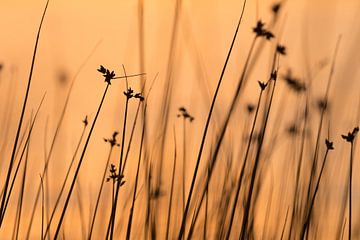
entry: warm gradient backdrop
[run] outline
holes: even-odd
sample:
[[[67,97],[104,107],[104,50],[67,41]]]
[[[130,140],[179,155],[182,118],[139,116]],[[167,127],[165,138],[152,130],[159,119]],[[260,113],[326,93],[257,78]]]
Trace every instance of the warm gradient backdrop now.
[[[92,120],[105,85],[101,76],[96,70],[100,64],[122,75],[122,63],[128,74],[146,72],[146,92],[158,73],[148,104],[150,150],[156,155],[157,139],[160,135],[158,123],[164,82],[169,81],[167,71],[171,62],[173,87],[167,137],[164,188],[169,189],[170,170],[173,151],[172,128],[176,131],[181,150],[182,122],[176,117],[179,106],[185,106],[195,117],[195,121],[189,126],[187,156],[187,184],[189,184],[210,102],[230,44],[243,3],[235,0],[183,0],[179,9],[177,28],[173,34],[175,7],[175,1],[163,0],[50,0],[41,35],[25,121],[29,120],[31,110],[37,107],[42,96],[46,91],[46,98],[35,127],[30,147],[31,151],[22,226],[19,236],[25,236],[26,229],[44,160],[44,152],[48,151],[63,104],[71,82],[82,65],[74,86],[69,105],[49,169],[49,206],[52,206],[69,163],[82,129],[81,121],[86,114]],[[257,80],[265,81],[269,75],[272,50],[277,41],[285,45],[289,54],[280,61],[280,75],[284,75],[290,67],[294,75],[307,83],[310,74],[318,72],[313,81],[311,91],[312,105],[324,94],[336,41],[341,34],[341,41],[330,94],[331,116],[331,136],[338,150],[333,154],[326,173],[327,189],[322,193],[330,196],[329,210],[322,214],[330,220],[319,227],[319,236],[327,236],[335,224],[330,218],[337,218],[337,205],[341,200],[345,174],[347,170],[348,148],[340,136],[359,124],[360,72],[360,29],[359,24],[360,2],[356,0],[285,0],[274,35],[281,33],[281,38],[267,44],[248,79],[244,93],[241,97],[235,121],[231,121],[232,131],[227,135],[224,151],[230,146],[238,149],[236,141],[246,134],[240,131],[244,123],[244,105],[250,102],[255,103],[258,95]],[[45,1],[41,0],[0,0],[0,63],[4,65],[0,75],[0,119],[3,125],[0,129],[0,143],[2,147],[0,166],[0,187],[7,169],[27,81],[36,34]],[[110,137],[113,131],[121,131],[124,107],[124,81],[114,80],[92,137],[80,175],[81,193],[75,191],[64,226],[67,239],[79,239],[82,235],[77,198],[81,199],[86,228],[90,209],[93,205],[109,148],[103,141],[103,137]],[[227,110],[253,36],[251,29],[259,18],[269,24],[273,1],[261,0],[248,0],[243,21],[224,79],[211,125],[210,137],[206,149],[210,149]],[[294,167],[289,161],[291,142],[285,141],[278,144],[272,157],[271,170],[264,182],[269,183],[270,179],[274,186],[272,197],[274,202],[281,204],[278,195],[287,188],[282,185],[284,169]],[[275,115],[270,120],[270,132],[274,129],[283,132],[292,121],[298,108],[296,96],[289,94],[284,82],[280,82],[274,101],[274,113],[282,113],[280,127]],[[0,230],[0,239],[11,239],[18,195],[16,190],[6,216],[7,220]],[[359,240],[360,212],[360,178],[356,172],[354,186],[354,211],[353,221],[354,237]],[[134,177],[140,132],[138,127],[134,151],[130,156],[126,177],[130,179]],[[268,198],[268,184],[264,184],[259,216],[265,215]],[[31,236],[39,240],[40,225],[38,214]],[[140,78],[133,78],[128,81],[136,91],[140,91]],[[143,39],[139,31],[139,12],[143,9]],[[129,119],[133,119],[137,107],[132,104]],[[359,161],[354,162],[354,172],[360,171]],[[103,238],[104,230],[96,229],[99,239]],[[124,190],[124,197],[132,193],[130,186]],[[134,238],[142,236],[142,232],[134,230]],[[117,162],[119,151],[115,150],[113,162]],[[102,210],[105,216],[103,222],[107,225],[108,213]],[[142,224],[141,220],[136,219],[134,229]],[[111,194],[108,185],[103,195]],[[176,199],[176,204],[181,206],[180,195]],[[137,212],[145,211],[140,203]],[[170,55],[172,34],[174,47]],[[144,52],[139,51],[142,40]],[[141,68],[141,55],[145,64]],[[263,217],[256,223],[262,225]],[[286,211],[282,209],[282,220]]]

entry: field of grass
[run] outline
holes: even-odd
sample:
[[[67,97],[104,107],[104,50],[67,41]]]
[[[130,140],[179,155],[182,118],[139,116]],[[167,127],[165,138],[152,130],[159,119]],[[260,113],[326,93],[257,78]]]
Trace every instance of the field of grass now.
[[[0,52],[0,239],[281,239],[360,239],[360,192],[358,136],[360,121],[360,55],[359,51],[360,29],[357,23],[360,5],[356,0],[231,1],[141,0],[92,2],[80,0],[72,2],[49,0],[34,0],[32,4],[23,0],[4,0],[0,5],[1,26]]]

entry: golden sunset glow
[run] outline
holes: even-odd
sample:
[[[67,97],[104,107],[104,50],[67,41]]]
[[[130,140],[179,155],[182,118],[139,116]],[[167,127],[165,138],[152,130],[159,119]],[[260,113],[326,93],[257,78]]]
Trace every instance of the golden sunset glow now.
[[[47,0],[0,0],[0,184],[0,239],[306,239],[360,239],[360,195],[358,127],[360,123],[360,31],[359,24],[360,2],[356,0],[249,0],[245,1],[226,0],[102,0],[49,0],[46,8]]]

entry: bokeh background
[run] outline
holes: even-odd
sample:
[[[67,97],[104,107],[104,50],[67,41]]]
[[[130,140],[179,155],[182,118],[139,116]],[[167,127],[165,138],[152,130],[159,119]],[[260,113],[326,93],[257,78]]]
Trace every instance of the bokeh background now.
[[[53,204],[73,153],[82,130],[81,120],[87,115],[92,120],[105,85],[101,76],[96,70],[101,64],[121,75],[123,63],[128,74],[146,73],[145,93],[155,81],[148,103],[149,147],[156,157],[156,140],[159,136],[159,118],[162,114],[160,106],[166,81],[173,81],[169,113],[167,143],[165,149],[165,169],[171,170],[173,150],[172,129],[174,127],[181,148],[182,121],[176,117],[180,106],[185,106],[195,117],[195,121],[188,127],[187,146],[187,184],[190,185],[191,176],[209,106],[241,11],[242,1],[220,0],[177,1],[154,0],[90,1],[81,0],[69,1],[50,0],[40,39],[28,106],[25,121],[29,121],[31,110],[35,110],[45,92],[46,96],[33,132],[22,226],[19,236],[25,236],[27,224],[44,161],[44,153],[48,150],[71,83],[76,76],[69,104],[49,168],[49,207]],[[358,45],[360,38],[359,18],[360,2],[356,0],[285,0],[275,30],[278,38],[265,46],[251,73],[231,125],[234,130],[227,134],[223,150],[225,155],[229,148],[237,149],[242,141],[242,127],[245,123],[245,104],[256,103],[258,92],[257,80],[265,81],[269,74],[272,51],[277,41],[287,47],[287,54],[280,62],[280,75],[284,75],[290,68],[293,74],[306,83],[312,74],[311,105],[324,95],[336,42],[341,38],[330,95],[330,134],[336,149],[327,166],[325,177],[326,185],[322,191],[322,197],[327,203],[320,207],[320,216],[327,219],[319,228],[319,237],[332,236],[343,196],[349,147],[340,137],[359,124],[360,88],[359,75],[360,53]],[[44,0],[1,0],[0,5],[0,62],[3,66],[0,73],[0,110],[2,125],[0,132],[1,155],[0,178],[2,183],[7,168],[25,89],[38,25],[45,4]],[[82,228],[80,218],[87,219],[95,198],[109,148],[102,138],[111,136],[112,132],[122,130],[125,81],[114,80],[97,123],[80,175],[79,187],[75,191],[64,225],[64,230],[68,239],[78,239],[86,233],[87,223]],[[266,175],[258,216],[264,216],[270,190],[272,201],[281,204],[282,193],[286,196],[288,187],[283,182],[294,173],[290,171],[285,174],[283,169],[293,169],[295,164],[290,161],[292,143],[285,135],[286,128],[291,124],[299,107],[298,96],[290,93],[284,82],[280,81],[274,104],[274,114],[270,119],[270,132],[275,130],[282,136],[274,148],[270,163],[271,173]],[[271,8],[275,1],[259,0],[250,0],[247,4],[237,41],[227,69],[216,106],[206,149],[209,150],[228,108],[253,37],[252,28],[259,18],[269,25],[272,19]],[[0,234],[2,239],[11,239],[17,201],[15,192]],[[354,164],[354,228],[359,229],[359,178],[356,172],[360,171],[357,157]],[[130,154],[129,166],[125,174],[128,179],[134,178],[140,132],[138,127],[138,135],[134,140],[134,152]],[[30,238],[37,239],[41,229],[38,214]],[[142,78],[131,78],[128,83],[136,91],[140,91]],[[164,188],[169,189],[170,171],[166,171],[163,177]],[[137,104],[131,103],[129,118],[132,122]],[[101,208],[104,216],[108,216],[105,210],[110,204],[105,198]],[[130,182],[124,190],[124,196],[131,196]],[[104,230],[96,227],[96,232],[101,239]],[[119,151],[113,153],[113,162],[117,162]],[[141,232],[135,231],[133,238],[142,237]],[[360,233],[354,229],[355,238],[360,239]],[[107,186],[103,195],[108,195],[111,189]],[[141,212],[145,209],[140,203],[137,211]],[[258,226],[262,225],[263,217],[259,217]],[[275,224],[275,211],[270,214]],[[279,122],[276,117],[278,113],[282,114]],[[124,210],[126,217],[128,209],[125,205]],[[315,115],[313,122],[319,121]],[[180,197],[175,201],[180,205]],[[283,217],[285,208],[280,211]],[[139,219],[137,225],[142,226]]]

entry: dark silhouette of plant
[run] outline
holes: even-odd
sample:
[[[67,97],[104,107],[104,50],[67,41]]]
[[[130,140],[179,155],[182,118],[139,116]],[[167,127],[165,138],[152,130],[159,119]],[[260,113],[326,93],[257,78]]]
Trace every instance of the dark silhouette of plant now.
[[[119,133],[116,131],[114,131],[111,138],[104,138],[104,141],[110,145],[110,147],[106,164],[104,169],[103,174],[101,181],[100,187],[98,193],[94,211],[90,227],[88,239],[90,240],[92,237],[93,230],[97,213],[98,208],[100,201],[101,195],[103,190],[103,186],[105,181],[106,175],[111,157],[112,153],[114,147],[119,147],[120,145],[117,141],[117,139],[116,138]]]
[[[306,194],[306,200],[305,205],[303,211],[305,211],[303,214],[306,215],[306,211],[308,208],[309,210],[309,205],[311,202],[312,195],[311,193],[314,186],[313,185],[316,177],[316,173],[318,164],[318,159],[319,149],[323,126],[323,124],[328,103],[329,99],[330,89],[333,78],[336,61],[336,60],[341,38],[339,36],[339,38],[336,44],[334,52],[328,80],[326,88],[325,96],[323,98],[323,103],[325,103],[320,110],[320,119],[317,131],[317,135],[316,140],[315,147],[312,159],[311,166]]]
[[[352,194],[353,168],[353,156],[354,140],[356,136],[359,131],[359,127],[355,127],[352,132],[348,132],[348,134],[346,135],[341,135],[343,139],[347,142],[351,144],[350,154],[350,158],[349,177],[349,206],[348,210],[349,210],[348,214],[349,220],[348,235],[348,239],[351,240],[352,224]]]
[[[197,158],[192,179],[188,196],[187,201],[181,222],[181,225],[178,236],[178,240],[182,239],[185,229],[185,225],[190,204],[197,176],[200,163],[203,150],[205,143],[205,141],[210,123],[210,122],[215,104],[220,88],[227,65],[235,43],[243,16],[246,4],[246,0],[245,0],[243,5],[239,19],[236,28],[226,59],[220,75],[214,95],[211,104],[203,133]]]
[[[139,153],[137,167],[136,173],[134,190],[133,194],[131,207],[130,210],[128,222],[126,235],[126,239],[129,240],[131,235],[132,223],[133,218],[134,214],[135,204],[137,191],[139,178],[140,167],[143,149],[144,138],[145,134],[145,129],[146,125],[144,121],[143,123],[142,132],[141,136],[141,140],[139,148]],[[146,107],[145,105],[143,114],[145,117],[146,111]],[[144,99],[140,94],[140,101],[143,101]]]
[[[323,160],[319,175],[316,183],[314,192],[311,199],[310,204],[308,209],[305,210],[307,211],[306,213],[304,223],[301,231],[300,238],[300,239],[304,239],[305,237],[305,233],[309,230],[312,213],[312,212],[317,194],[319,186],[325,165],[327,160],[328,152],[332,150],[334,150],[333,142],[327,139],[325,140],[326,150],[325,155]]]
[[[169,238],[170,225],[171,219],[172,205],[174,189],[175,175],[176,168],[177,152],[177,145],[176,140],[175,127],[174,130],[174,148],[173,161],[172,172],[171,183],[169,201],[167,218],[166,231],[165,240],[168,240]]]
[[[194,117],[183,107],[181,107],[177,110],[179,110],[179,114],[177,116],[178,118],[181,117],[183,118],[183,152],[182,171],[182,198],[183,212],[185,208],[185,204],[186,178],[186,165],[187,167],[186,160],[186,121],[189,120],[190,124],[194,119]],[[183,227],[186,228],[186,225]]]
[[[122,133],[122,137],[120,155],[119,160],[118,171],[119,171],[117,175],[119,176],[123,176],[123,172],[124,166],[123,167],[124,155],[124,150],[126,131],[127,124],[128,108],[129,102],[131,98],[136,98],[142,101],[144,100],[143,96],[139,93],[134,93],[134,89],[133,91],[129,86],[128,88],[128,83],[126,71],[124,66],[123,64],[123,69],[126,82],[126,91],[123,92],[126,98],[124,114],[123,128]],[[116,212],[118,199],[120,187],[122,186],[122,181],[118,181],[116,185],[115,190],[114,204],[112,205],[112,209],[109,221],[108,228],[106,236],[106,238],[110,237],[110,239],[113,239],[113,236],[116,216]]]
[[[278,44],[276,48],[277,51],[280,55],[284,55],[285,57],[286,53],[286,47],[283,45]]]
[[[250,114],[254,111],[256,106],[254,106],[254,105],[250,103],[246,105],[246,109],[249,114]]]
[[[120,182],[120,186],[123,186],[125,183],[124,179],[124,175],[119,175],[117,172],[116,166],[114,164],[110,164],[109,173],[111,174],[106,178],[106,182],[111,182],[112,184],[112,205],[116,204],[115,203],[115,184],[118,182]]]
[[[30,90],[35,63],[38,46],[41,31],[46,12],[47,12],[48,4],[49,4],[49,0],[47,0],[41,19],[38,29],[35,44],[34,50],[33,52],[31,65],[26,90],[25,97],[24,99],[20,117],[15,138],[12,152],[8,169],[4,186],[3,194],[0,209],[0,228],[2,225],[5,213],[5,202],[7,197],[8,191],[8,187],[15,159],[15,155],[22,126],[23,121],[26,109],[28,98]]]
[[[179,117],[183,117],[184,121],[188,119],[191,123],[194,119],[194,117],[188,113],[188,112],[184,107],[180,107],[179,110],[180,113],[176,116]]]
[[[277,57],[279,54],[276,48],[274,53],[272,67],[269,79],[267,83],[270,83],[270,80],[273,84],[269,100],[262,125],[261,130],[259,137],[258,142],[254,164],[251,171],[250,183],[247,197],[245,201],[244,213],[242,219],[242,224],[239,239],[244,240],[247,234],[246,233],[248,229],[249,217],[253,195],[255,181],[261,156],[264,138],[265,138],[266,130],[268,125],[268,121],[273,101],[273,99],[276,87],[278,71],[275,67],[277,62],[279,65],[279,61]]]
[[[238,201],[239,196],[245,171],[245,170],[247,163],[253,136],[254,136],[254,132],[258,116],[261,101],[263,93],[268,85],[269,84],[258,81],[259,86],[261,91],[260,92],[253,122],[245,153],[241,168],[239,173],[239,177],[236,185],[235,198],[233,202],[231,210],[230,215],[229,225],[226,234],[226,239],[229,239],[230,237],[231,232],[234,218]]]
[[[82,119],[83,127],[83,129],[78,142],[74,153],[69,166],[66,173],[64,180],[58,195],[49,219],[47,225],[44,235],[44,238],[49,234],[49,238],[50,236],[49,230],[50,232],[50,227],[55,215],[55,213],[59,204],[63,193],[67,182],[69,178],[70,172],[71,169],[74,163],[79,149],[85,133],[85,131],[88,125],[88,118],[86,115],[83,121]]]
[[[292,72],[289,68],[287,72],[287,73],[283,78],[287,84],[290,89],[294,90],[294,92],[299,93],[306,91],[306,87],[304,83],[300,82],[300,80],[292,76]]]
[[[283,3],[279,2],[276,2],[278,3],[274,3],[271,8],[272,11],[274,15],[277,15],[279,12],[282,6],[281,4]]]
[[[197,220],[198,211],[203,203],[203,199],[208,188],[208,185],[211,179],[214,167],[215,167],[218,157],[219,150],[225,135],[226,130],[231,117],[239,98],[244,82],[245,82],[248,65],[253,52],[256,41],[259,38],[256,35],[252,43],[250,48],[242,71],[236,87],[235,94],[233,98],[229,109],[226,115],[225,121],[220,129],[217,140],[214,153],[212,153],[211,159],[209,163],[208,162],[209,168],[209,173],[206,180],[204,192],[202,193],[199,205],[196,212],[194,222],[193,220],[187,238],[191,238],[194,229],[196,218]],[[183,220],[181,230],[179,235],[183,234],[183,230],[185,222]],[[271,74],[271,78],[276,78],[276,73],[272,72]],[[276,59],[274,56],[274,63]],[[189,202],[189,197],[188,200]]]
[[[326,99],[319,99],[316,103],[317,105],[317,109],[318,107],[319,112],[323,112],[323,111],[325,112],[328,108],[329,103],[328,102]]]
[[[72,91],[77,78],[96,49],[96,47],[99,45],[97,44],[90,53],[85,59],[78,69],[73,78],[69,88],[68,91],[63,108],[60,115],[53,138],[51,142],[51,146],[47,155],[47,157],[45,161],[44,167],[41,174],[42,176],[47,175],[49,163],[51,159],[60,131],[61,127],[63,124],[66,111],[68,107]],[[31,238],[30,237],[30,235],[35,214],[37,205],[40,195],[41,187],[39,183],[34,203],[32,209],[30,220],[27,231],[25,239]],[[83,122],[83,123],[87,125],[88,123],[87,116]]]
[[[359,131],[359,127],[355,127],[352,132],[348,132],[348,134],[346,135],[341,135],[343,139],[352,144],[353,144],[353,142],[356,136]]]
[[[102,97],[92,124],[87,138],[81,155],[74,176],[67,196],[65,202],[56,231],[54,236],[54,240],[58,238],[63,220],[64,219],[68,204],[74,188],[76,180],[78,175],[89,143],[98,117],[100,113],[103,104],[109,87],[111,83],[111,79],[115,77],[115,73],[112,71],[111,73],[107,68],[106,70],[103,66],[99,66],[101,67],[97,70],[102,73],[105,78],[105,82],[107,83]]]
[[[270,40],[275,37],[273,33],[264,28],[265,24],[260,20],[258,21],[257,21],[256,25],[253,29],[253,31],[256,35],[256,37],[262,37],[266,39],[266,40]]]
[[[134,96],[134,98],[139,100],[135,116],[133,122],[131,131],[127,148],[122,169],[122,173],[123,175],[126,167],[128,157],[132,143],[133,138],[137,121],[138,120],[138,116],[140,108],[143,105],[141,104],[145,99],[145,97],[141,94],[143,93],[136,93]]]

